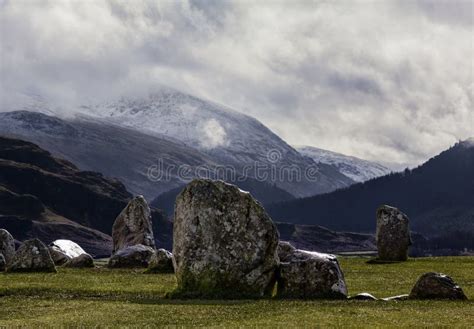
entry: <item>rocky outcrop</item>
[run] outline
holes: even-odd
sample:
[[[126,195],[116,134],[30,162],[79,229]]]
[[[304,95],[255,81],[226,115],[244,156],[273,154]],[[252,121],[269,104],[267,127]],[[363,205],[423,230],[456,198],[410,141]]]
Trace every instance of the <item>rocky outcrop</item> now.
[[[86,253],[78,244],[70,240],[63,239],[59,239],[52,242],[48,247],[52,257],[56,265],[62,265],[72,259]]]
[[[277,248],[278,242],[278,233],[274,224],[260,204],[255,201],[249,193],[239,190],[236,186],[227,184],[221,181],[201,180],[194,180],[177,196],[174,222],[173,251],[178,287],[174,294],[189,297],[216,298],[232,298],[259,297],[270,295],[274,285],[274,274],[278,264]]]
[[[137,196],[131,200],[118,216],[115,221],[112,229],[113,251],[114,252],[127,247],[139,244],[153,248],[155,248],[155,244],[154,239],[151,220],[151,213],[147,203],[143,196]]]
[[[343,273],[335,256],[329,254],[325,254],[295,249],[292,253],[287,253],[279,260],[281,261],[277,277],[277,297],[282,298],[292,298],[312,299],[319,298],[342,299],[347,298],[347,289]],[[287,247],[287,251],[291,250]]]
[[[0,229],[0,254],[2,254],[4,258],[5,264],[9,264],[12,260],[15,254],[15,244],[14,239],[10,233],[6,230],[4,229]]]
[[[93,268],[94,266],[94,262],[93,257],[86,253],[83,253],[67,261],[64,265],[64,267],[73,268]]]
[[[164,249],[157,249],[153,254],[150,260],[149,265],[147,272],[150,273],[174,273],[173,258],[172,253]]]
[[[48,250],[47,246],[43,244],[40,240],[36,239],[32,239],[24,242],[16,252],[14,257],[11,263],[6,270],[9,272],[56,272],[55,265]]]
[[[139,244],[121,249],[114,254],[109,260],[108,265],[109,268],[147,268],[149,264],[150,260],[153,255],[154,251],[151,247]]]
[[[466,300],[467,298],[460,286],[456,284],[452,278],[444,274],[440,273],[429,272],[422,275],[418,280],[412,290],[409,296],[410,299],[445,299],[462,300]]]
[[[377,214],[376,237],[378,253],[378,259],[382,261],[403,261],[407,260],[408,254],[408,248],[411,244],[411,241],[409,227],[409,219],[405,214],[396,208],[386,205],[378,207]]]

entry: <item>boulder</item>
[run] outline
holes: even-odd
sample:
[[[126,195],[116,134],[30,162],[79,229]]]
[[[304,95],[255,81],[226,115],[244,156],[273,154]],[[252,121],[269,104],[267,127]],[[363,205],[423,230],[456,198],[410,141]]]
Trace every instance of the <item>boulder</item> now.
[[[132,199],[117,217],[113,225],[112,231],[113,245],[113,251],[114,253],[121,249],[139,244],[150,247],[154,249],[155,245],[152,227],[151,216],[151,211],[146,201],[143,196],[137,196]]]
[[[0,252],[4,257],[5,263],[8,265],[12,260],[15,254],[15,241],[11,234],[6,230],[4,229],[0,229]]]
[[[336,257],[332,255],[295,249],[292,254],[280,260],[281,261],[277,277],[277,297],[282,298],[291,298],[314,299],[318,298],[339,299],[343,299],[347,298],[347,289],[343,274]]]
[[[174,273],[173,261],[173,257],[172,253],[164,249],[159,249],[154,252],[150,260],[148,270],[149,273]]]
[[[468,298],[464,293],[461,287],[460,288],[452,278],[444,274],[440,273],[429,272],[424,274],[419,278],[414,287],[413,287],[409,296],[410,299],[442,299],[465,300]]]
[[[376,237],[378,253],[378,259],[384,261],[405,261],[408,257],[408,248],[411,244],[411,241],[409,227],[409,219],[405,214],[396,208],[386,205],[378,207],[377,214]]]
[[[93,268],[94,266],[94,261],[91,255],[84,253],[67,261],[64,265],[64,267],[73,268]]]
[[[0,253],[0,272],[2,272],[6,270],[6,261],[3,255],[3,254]]]
[[[271,295],[275,282],[275,271],[278,265],[277,249],[279,236],[276,227],[261,205],[247,192],[242,191],[238,187],[219,181],[197,179],[188,184],[178,196],[176,200],[173,239],[174,266],[178,285],[175,295],[186,298],[253,298]]]
[[[154,249],[150,247],[139,244],[133,246],[127,247],[119,250],[110,258],[108,263],[108,267],[113,268],[144,268],[148,267],[150,260],[154,253]]]
[[[11,264],[8,265],[7,270],[9,272],[56,272],[56,269],[47,246],[38,239],[32,239],[24,242],[16,252]]]
[[[56,265],[62,265],[74,258],[86,253],[78,244],[70,240],[58,239],[51,243],[48,248],[51,254],[53,260]]]

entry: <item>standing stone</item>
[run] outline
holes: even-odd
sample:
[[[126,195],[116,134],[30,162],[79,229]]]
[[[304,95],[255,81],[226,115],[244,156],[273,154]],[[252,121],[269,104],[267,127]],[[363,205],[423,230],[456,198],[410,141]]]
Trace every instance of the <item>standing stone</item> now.
[[[405,261],[408,257],[408,248],[411,244],[410,232],[409,229],[409,219],[405,214],[396,208],[384,205],[377,209],[377,219],[376,236],[378,252],[378,259],[384,261]]]
[[[428,272],[422,275],[418,280],[412,290],[409,296],[410,299],[442,299],[465,300],[468,298],[464,293],[461,287],[458,286],[454,280],[450,277],[441,273]]]
[[[55,266],[48,249],[40,240],[36,239],[32,239],[24,242],[17,251],[11,263],[6,270],[9,272],[56,272]]]
[[[6,230],[4,229],[0,229],[0,254],[3,254],[5,261],[7,265],[11,262],[15,254],[15,244],[14,239],[10,233]]]
[[[112,228],[113,248],[114,253],[121,249],[131,246],[140,244],[154,249],[155,245],[152,227],[150,209],[146,201],[143,196],[137,196],[132,199],[117,217]]]
[[[189,183],[176,199],[173,240],[173,254],[178,286],[175,295],[186,297],[221,298],[238,298],[270,296],[275,283],[275,271],[278,265],[277,249],[279,236],[275,225],[260,204],[247,192],[241,191],[238,187],[223,182],[198,179]]]
[[[153,255],[154,251],[151,247],[139,244],[135,245],[121,249],[114,254],[109,260],[108,265],[109,268],[144,268],[148,267],[150,260]]]
[[[78,244],[70,240],[58,239],[51,243],[48,247],[53,260],[56,265],[62,265],[74,258],[86,253]]]
[[[150,260],[148,269],[147,273],[174,273],[173,261],[173,257],[172,253],[164,249],[159,249],[154,252]]]
[[[3,254],[0,253],[0,272],[2,272],[6,270],[6,261],[3,255]]]
[[[327,254],[294,249],[291,253],[287,253],[280,260],[281,261],[278,273],[277,297],[281,298],[310,299],[322,298],[335,299],[343,299],[347,298],[347,289],[343,273],[335,256]],[[290,249],[286,248],[288,252]]]
[[[76,257],[72,258],[65,263],[63,267],[74,268],[93,268],[94,266],[94,261],[91,255],[87,254],[88,253],[83,253]]]

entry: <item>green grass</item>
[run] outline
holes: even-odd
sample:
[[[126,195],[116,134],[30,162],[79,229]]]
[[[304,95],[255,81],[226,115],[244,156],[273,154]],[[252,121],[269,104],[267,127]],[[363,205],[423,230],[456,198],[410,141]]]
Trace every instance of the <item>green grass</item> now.
[[[440,301],[402,301],[398,302],[368,301],[328,301],[270,300],[211,301],[199,300],[182,301],[165,299],[164,295],[176,287],[174,275],[143,274],[141,270],[77,269],[60,268],[58,274],[0,274],[0,326],[130,326],[137,327],[150,326],[263,327],[306,327],[333,326],[356,327],[379,326],[405,327],[414,326],[447,326],[474,327],[474,302]],[[340,258],[341,263],[351,295],[361,292],[369,292],[378,297],[386,297],[409,292],[418,277],[429,270],[443,272],[453,277],[470,299],[474,299],[474,257],[441,257],[412,259],[405,263],[369,265],[364,258]]]

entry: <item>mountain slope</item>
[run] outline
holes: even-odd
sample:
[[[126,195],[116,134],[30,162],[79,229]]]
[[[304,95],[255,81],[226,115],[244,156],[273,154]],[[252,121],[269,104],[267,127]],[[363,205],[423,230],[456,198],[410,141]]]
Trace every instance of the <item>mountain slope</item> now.
[[[100,172],[107,176],[116,177],[122,181],[133,194],[142,194],[149,200],[153,200],[158,195],[181,186],[189,179],[195,177],[194,173],[206,174],[199,169],[208,168],[211,174],[218,171],[212,169],[221,167],[209,155],[187,146],[180,142],[175,142],[154,136],[147,135],[133,130],[105,123],[79,120],[66,120],[39,113],[23,111],[0,113],[0,132],[34,142],[51,152],[76,164],[82,169]],[[242,188],[247,189],[264,203],[277,202],[292,199],[292,195],[275,186],[249,178],[245,178],[240,181],[234,181]],[[163,204],[159,207],[168,207],[169,205]],[[229,174],[228,181],[233,181]],[[188,170],[194,175],[189,175]]]
[[[117,216],[126,205],[131,195],[120,182],[104,178],[100,173],[81,171],[70,162],[52,157],[50,153],[29,142],[0,136],[0,215],[2,219],[1,223],[7,223],[12,227],[19,225],[23,227],[23,233],[28,236],[35,236],[29,230],[43,233],[43,238],[48,231],[50,235],[44,241],[70,236],[72,231],[83,232],[82,240],[88,233],[91,240],[110,242],[108,235]],[[171,225],[158,210],[152,210],[153,221],[157,229],[155,237],[161,245],[169,246],[170,239]],[[103,246],[105,251],[111,246],[107,244]]]
[[[338,153],[309,146],[295,146],[295,149],[303,155],[311,158],[317,163],[322,163],[336,167],[341,173],[350,178],[356,182],[363,182],[371,179],[389,174],[392,170],[380,164],[355,157],[345,155]]]
[[[431,159],[418,168],[400,173],[392,174],[354,185],[348,188],[323,195],[286,202],[274,205],[268,209],[275,220],[304,224],[316,224],[338,230],[350,230],[362,232],[371,232],[375,230],[375,210],[381,204],[389,204],[400,208],[410,217],[412,229],[424,234],[435,235],[446,234],[456,234],[460,232],[467,232],[474,237],[474,139],[459,143]]]
[[[173,140],[178,140],[209,155],[215,162],[233,167],[239,172],[246,172],[246,176],[273,184],[296,196],[308,196],[326,192],[350,185],[353,181],[332,168],[325,166],[317,166],[314,161],[301,155],[293,148],[255,119],[220,105],[191,96],[168,88],[163,88],[145,98],[124,98],[118,101],[104,104],[83,106],[78,116],[83,120],[100,120],[116,125],[133,129],[148,134]],[[283,173],[281,178],[274,179],[271,174],[272,169],[280,173],[292,167],[300,173],[300,180]],[[305,173],[310,168],[320,169],[312,176],[308,178]],[[266,173],[263,177],[257,173],[257,168]]]

